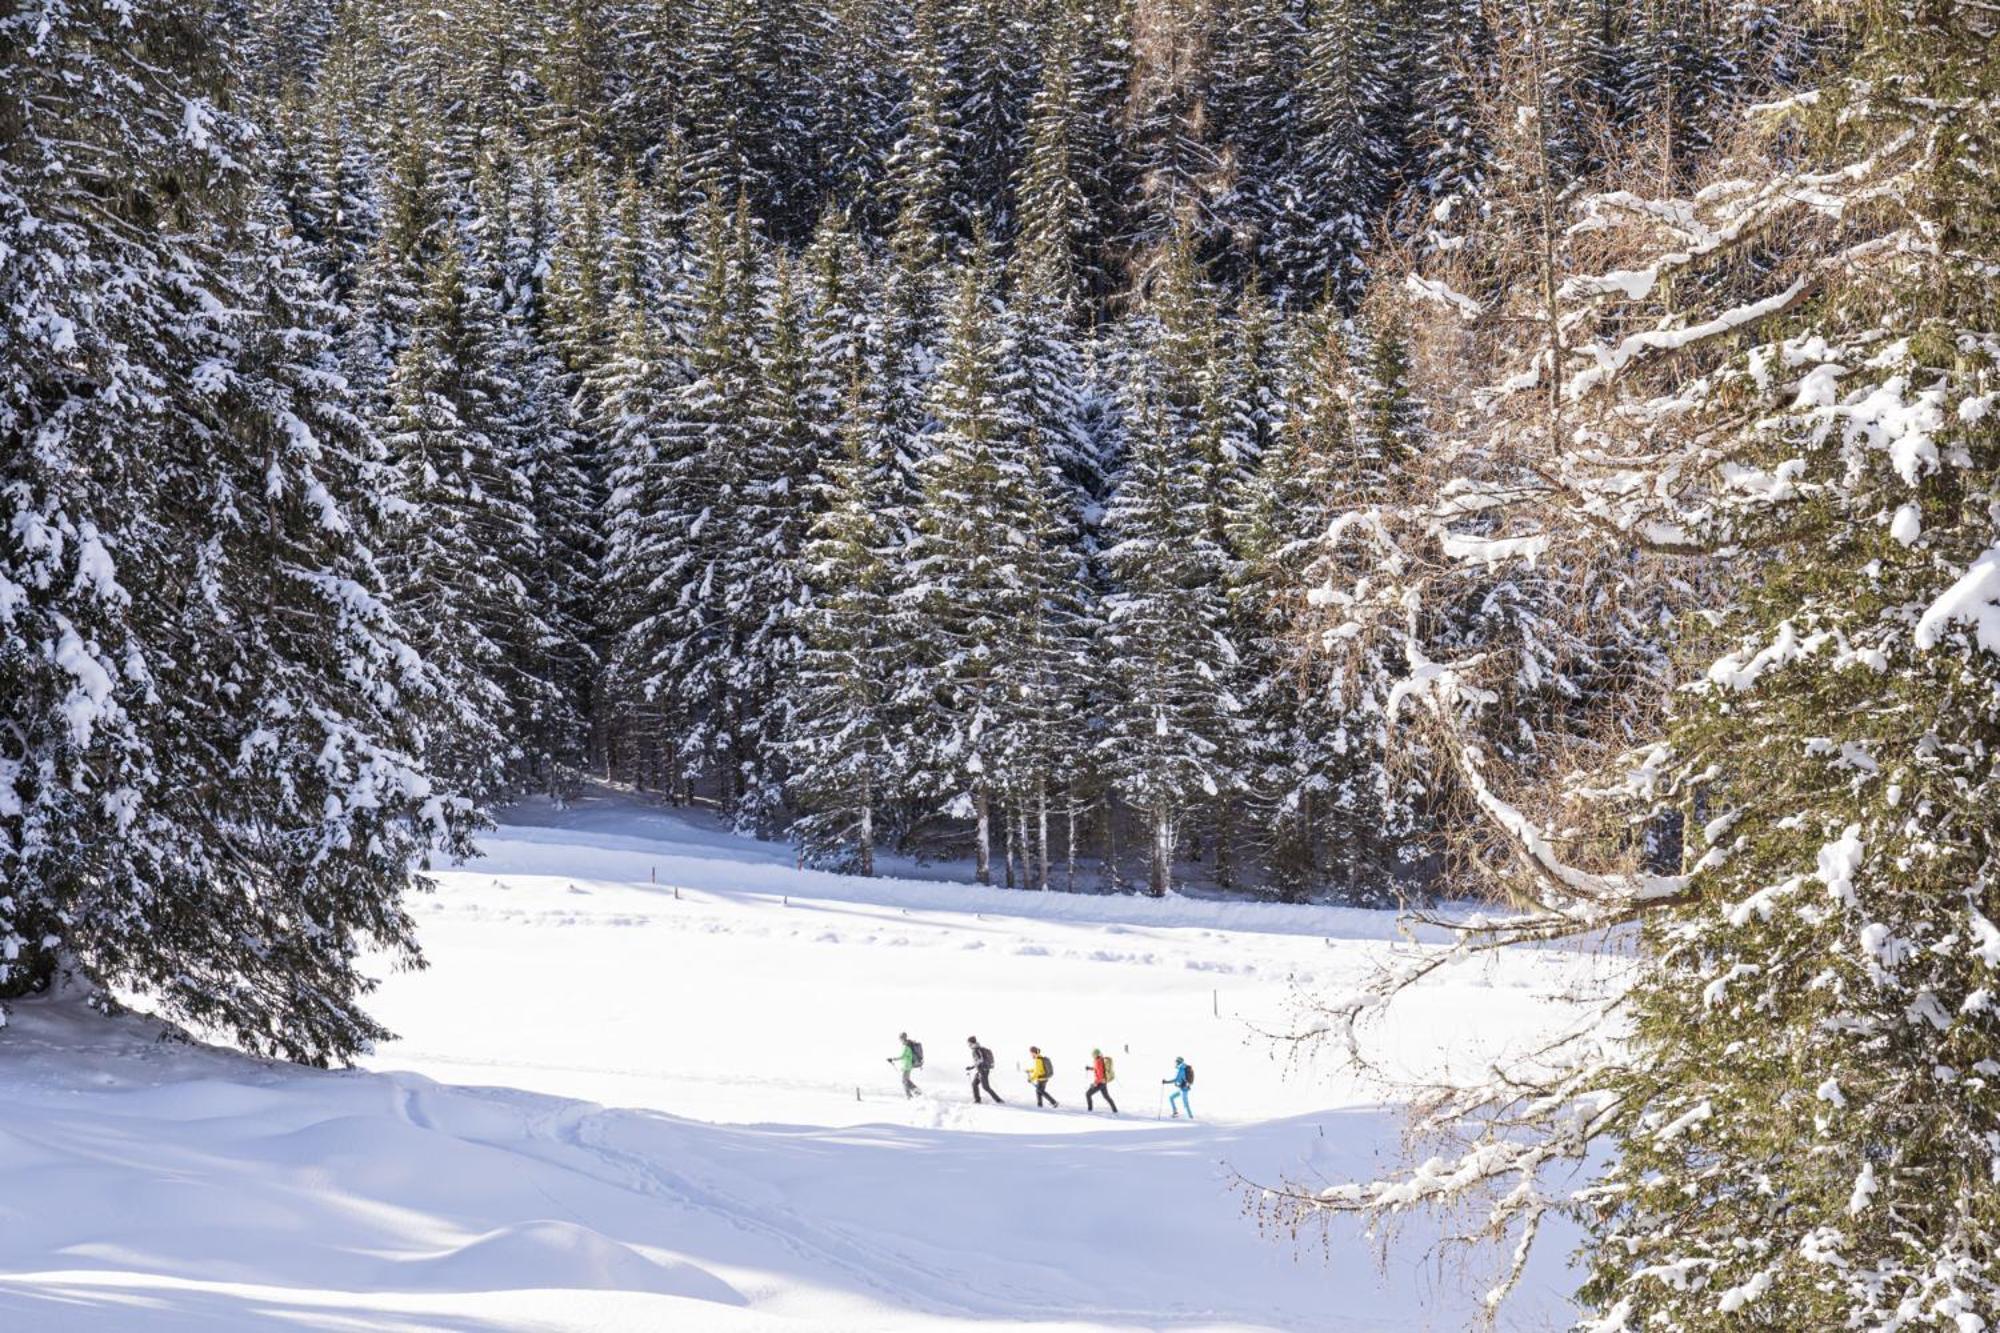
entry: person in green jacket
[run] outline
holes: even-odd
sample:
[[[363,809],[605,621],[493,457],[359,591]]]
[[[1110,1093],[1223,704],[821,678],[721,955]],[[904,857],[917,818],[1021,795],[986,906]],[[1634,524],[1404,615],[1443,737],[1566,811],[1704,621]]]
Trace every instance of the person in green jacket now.
[[[898,1033],[901,1044],[900,1055],[888,1058],[888,1062],[898,1066],[906,1099],[916,1096],[920,1091],[913,1082],[912,1072],[917,1062],[916,1047],[906,1033]]]

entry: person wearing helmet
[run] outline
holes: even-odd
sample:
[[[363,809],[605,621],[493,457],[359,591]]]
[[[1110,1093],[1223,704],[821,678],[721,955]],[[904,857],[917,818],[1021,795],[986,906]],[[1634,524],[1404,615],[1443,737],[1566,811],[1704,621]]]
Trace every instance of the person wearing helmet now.
[[[983,1101],[981,1091],[995,1103],[1004,1103],[990,1084],[990,1074],[994,1065],[993,1053],[979,1043],[976,1036],[968,1036],[968,1046],[974,1063],[966,1069],[971,1075],[972,1092],[976,1103]]]

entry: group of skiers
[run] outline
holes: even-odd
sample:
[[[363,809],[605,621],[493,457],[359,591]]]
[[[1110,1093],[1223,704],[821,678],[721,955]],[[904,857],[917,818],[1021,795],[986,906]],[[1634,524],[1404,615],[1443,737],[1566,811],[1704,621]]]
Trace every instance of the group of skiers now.
[[[975,1104],[989,1099],[997,1104],[1005,1104],[989,1082],[996,1057],[972,1035],[966,1040],[972,1063],[966,1067]],[[1096,1097],[1102,1097],[1113,1114],[1119,1114],[1108,1085],[1116,1078],[1114,1060],[1100,1049],[1094,1049],[1086,1071],[1092,1080],[1086,1090],[1086,1109],[1094,1113]],[[1182,1057],[1176,1057],[1173,1074],[1161,1083],[1174,1089],[1167,1100],[1175,1118],[1193,1118],[1189,1097],[1194,1077],[1193,1067]],[[1047,1086],[1054,1076],[1054,1065],[1038,1046],[1030,1046],[1026,1073],[1028,1082],[1034,1087],[1038,1106],[1060,1107]],[[887,1060],[899,1069],[906,1099],[918,1095],[920,1091],[913,1081],[913,1071],[924,1066],[923,1045],[900,1032],[901,1051]]]

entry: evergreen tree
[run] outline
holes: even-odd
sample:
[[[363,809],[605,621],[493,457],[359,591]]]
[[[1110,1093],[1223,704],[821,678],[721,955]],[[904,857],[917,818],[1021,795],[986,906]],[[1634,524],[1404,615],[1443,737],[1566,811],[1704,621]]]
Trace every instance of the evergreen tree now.
[[[606,648],[602,683],[597,695],[609,769],[644,787],[665,788],[678,799],[686,795],[685,772],[678,757],[687,723],[686,702],[665,670],[671,646],[667,613],[676,599],[671,572],[683,559],[685,534],[674,509],[677,457],[669,453],[673,405],[686,373],[640,301],[619,300],[620,333],[599,379],[596,431],[607,463],[608,490],[602,582],[597,595]]]
[[[567,708],[551,672],[549,649],[563,640],[530,597],[530,573],[542,555],[526,478],[512,449],[502,406],[516,391],[499,377],[497,314],[488,291],[469,282],[463,248],[448,243],[436,265],[391,380],[392,405],[384,438],[396,476],[388,567],[396,602],[410,618],[413,642],[456,686],[466,705],[437,754],[436,762],[472,791],[492,795],[524,779],[522,740]]]
[[[746,506],[754,503],[750,414],[758,378],[761,255],[745,198],[740,197],[733,215],[712,201],[705,214],[692,318],[695,322],[686,383],[677,390],[655,447],[668,471],[664,503],[653,517],[665,525],[673,547],[656,587],[664,654],[653,669],[664,684],[678,692],[689,724],[680,741],[683,777],[713,776],[722,805],[736,813],[742,798],[747,754],[744,729],[757,701],[747,690],[752,678],[739,673],[744,639],[757,619],[753,589],[762,555],[742,542],[740,528]]]
[[[1494,58],[1485,14],[1477,0],[1436,0],[1418,6],[1408,147],[1414,178],[1408,182],[1418,239],[1427,249],[1450,245],[1467,230],[1472,215],[1482,207],[1489,148],[1482,132],[1481,98],[1495,85]]]
[[[1226,609],[1220,585],[1226,556],[1209,535],[1200,474],[1183,465],[1182,435],[1172,413],[1142,381],[1128,389],[1125,407],[1131,444],[1106,516],[1110,543],[1104,558],[1115,583],[1105,608],[1114,692],[1108,703],[1101,746],[1107,768],[1122,797],[1142,813],[1150,826],[1149,883],[1156,896],[1170,889],[1183,817],[1196,803],[1221,797],[1226,777],[1222,756],[1236,736],[1236,703],[1227,690],[1234,656],[1225,632]]]
[[[519,472],[527,497],[525,528],[533,537],[515,553],[527,600],[546,632],[521,638],[522,671],[540,685],[516,715],[527,778],[545,790],[561,796],[572,786],[586,759],[592,683],[597,670],[594,642],[599,558],[598,516],[604,506],[595,456],[575,403],[565,390],[570,380],[555,349],[540,333],[541,280],[549,247],[548,224],[534,196],[517,201],[512,177],[491,165],[481,172],[474,297],[494,302],[492,366],[496,394],[494,431],[504,455]]]
[[[991,883],[992,820],[1003,789],[1008,699],[1000,676],[1005,640],[1024,608],[1022,575],[1015,558],[1020,531],[1019,495],[1026,424],[1019,415],[1015,351],[982,247],[962,270],[948,336],[929,403],[934,423],[920,467],[924,496],[911,551],[909,581],[897,594],[912,608],[912,638],[922,655],[910,682],[915,713],[928,719],[926,751],[914,757],[920,781],[947,796],[954,816],[973,820],[977,880]]]
[[[370,559],[372,444],[334,366],[327,330],[338,318],[317,294],[302,242],[285,237],[280,203],[247,174],[258,162],[251,126],[223,110],[235,100],[235,55],[205,9],[121,2],[34,8],[0,22],[0,439],[0,613],[0,993],[20,993],[63,967],[153,996],[166,1012],[223,1028],[252,1050],[320,1063],[349,1056],[383,1033],[357,1006],[371,984],[355,963],[364,948],[415,959],[414,927],[401,904],[416,856],[464,849],[469,808],[426,769],[430,729],[451,711],[450,685],[405,642]]]
[[[829,395],[810,361],[812,352],[792,264],[780,260],[746,428],[744,491],[733,536],[745,565],[735,613],[741,625],[736,691],[743,699],[743,773],[740,818],[766,829],[776,828],[783,811],[783,756],[809,612],[809,591],[803,575],[804,549],[817,512],[814,488],[822,458],[832,454],[838,418],[826,414]]]
[[[1704,1330],[1760,1318],[1828,1327],[1890,1324],[1968,1328],[2000,1306],[1991,1158],[1998,1113],[1989,1083],[2000,1054],[1991,990],[2000,947],[1996,926],[1993,734],[2000,645],[1992,499],[2000,452],[1991,405],[1997,358],[1991,266],[2000,256],[2000,221],[1990,184],[2000,159],[1986,126],[2000,100],[1993,16],[1972,5],[1872,9],[1851,75],[1825,89],[1849,108],[1847,124],[1817,127],[1834,166],[1898,144],[1926,146],[1876,168],[1926,185],[1914,216],[1821,233],[1806,264],[1908,227],[1943,244],[1910,267],[1852,268],[1770,328],[1737,370],[1753,410],[1777,416],[1746,462],[1796,472],[1802,499],[1740,518],[1743,538],[1779,541],[1777,558],[1756,560],[1719,625],[1723,648],[1668,730],[1695,839],[1688,887],[1646,918],[1650,965],[1633,993],[1634,1057],[1605,1080],[1618,1108],[1613,1165],[1592,1192],[1589,1302],[1632,1325]],[[1701,1289],[1646,1280],[1663,1263],[1703,1275]]]
[[[801,562],[811,594],[806,618],[806,645],[798,669],[786,746],[791,797],[805,810],[793,832],[810,855],[872,876],[881,810],[898,797],[903,751],[893,708],[903,656],[893,636],[897,621],[892,601],[893,531],[883,517],[880,493],[884,475],[873,454],[873,424],[857,381],[841,423],[842,451],[824,471],[822,508]]]
[[[962,177],[966,135],[958,119],[963,99],[949,45],[951,35],[947,0],[913,0],[904,71],[905,96],[900,134],[891,151],[887,168],[890,191],[899,203],[894,240],[905,261],[927,270],[969,237],[976,210],[966,194]]]
[[[1357,373],[1346,330],[1334,310],[1296,325],[1282,382],[1289,410],[1247,491],[1231,534],[1241,559],[1231,590],[1244,688],[1250,797],[1279,885],[1294,894],[1336,883],[1351,900],[1382,901],[1413,848],[1416,817],[1406,785],[1388,766],[1387,701],[1402,666],[1391,646],[1359,633],[1342,602],[1319,591],[1349,587],[1357,575],[1339,525],[1391,500],[1414,433],[1397,350],[1369,350],[1366,371]]]
[[[1099,249],[1104,228],[1078,178],[1081,110],[1076,85],[1081,37],[1067,21],[1059,20],[1044,49],[1040,82],[1028,111],[1029,146],[1016,190],[1020,221],[1014,252],[1015,292],[1032,291],[1035,302],[1063,323],[1073,322],[1081,316],[1087,294],[1085,281],[1091,258]]]
[[[885,182],[896,110],[896,63],[892,53],[895,36],[887,17],[895,7],[882,0],[830,0],[828,30],[814,87],[819,100],[816,141],[823,146],[819,168],[824,204],[863,221],[871,232],[884,231],[893,217],[893,208],[886,208]]]
[[[1382,109],[1395,98],[1398,51],[1390,10],[1366,0],[1322,0],[1311,8],[1299,94],[1297,159],[1286,187],[1300,196],[1286,205],[1271,246],[1275,279],[1283,291],[1310,299],[1330,289],[1351,300],[1359,294],[1362,272],[1359,256],[1388,191],[1391,170],[1396,166],[1396,146],[1382,135]]]
[[[1278,234],[1286,210],[1302,204],[1304,189],[1292,174],[1298,158],[1300,90],[1303,68],[1302,54],[1307,48],[1306,7],[1297,0],[1243,0],[1218,36],[1213,112],[1217,135],[1229,152],[1228,197],[1220,205],[1232,238],[1228,263],[1219,270],[1222,277],[1241,281],[1255,266]]]

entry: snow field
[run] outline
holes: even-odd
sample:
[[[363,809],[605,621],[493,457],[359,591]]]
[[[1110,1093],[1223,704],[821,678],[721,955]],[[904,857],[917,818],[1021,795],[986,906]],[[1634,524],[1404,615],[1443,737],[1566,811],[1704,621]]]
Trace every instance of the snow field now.
[[[447,874],[418,908],[431,968],[389,977],[372,1006],[401,1035],[356,1072],[320,1074],[155,1040],[145,1019],[106,1024],[62,1000],[20,1005],[0,1057],[0,1321],[17,1312],[56,1328],[475,1328],[902,1329],[1014,1323],[1050,1328],[1456,1329],[1468,1325],[1477,1299],[1438,1269],[1420,1221],[1381,1260],[1371,1241],[1337,1230],[1326,1253],[1259,1237],[1235,1180],[1371,1173],[1395,1153],[1401,1122],[1376,1089],[1288,1060],[1255,1032],[1290,1028],[1299,991],[1336,991],[1388,956],[1395,926],[1383,913],[1044,894],[797,872],[785,848],[738,840],[690,819],[599,799],[562,813],[530,809],[485,840],[487,859]],[[1542,1030],[1563,1008],[1553,997],[1599,971],[1600,961],[1551,951],[1456,969],[1384,1030],[1384,1049],[1413,1074],[1461,1065]],[[1555,1237],[1504,1327],[1559,1325],[1567,1282]],[[973,1106],[962,1071],[969,1032],[994,1049],[1005,1107]],[[1174,1055],[1195,1064],[1197,1124],[1153,1121]],[[1121,1118],[1080,1109],[1091,1046],[1116,1057]],[[926,1044],[925,1097],[906,1103],[889,1062],[901,1028]],[[1038,1111],[1021,1072],[1030,1042],[1052,1055],[1061,1112]]]

